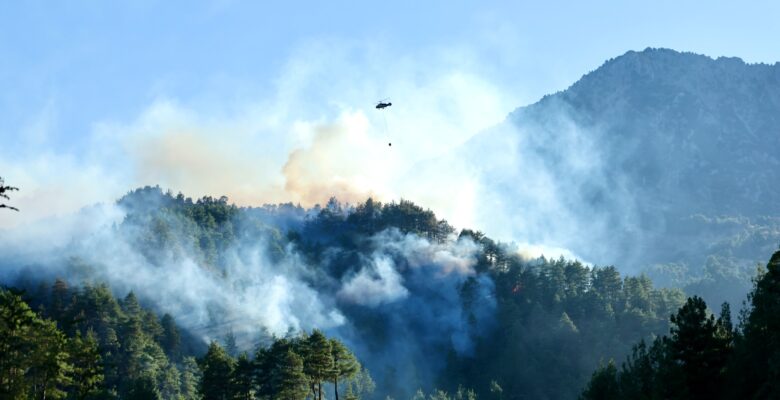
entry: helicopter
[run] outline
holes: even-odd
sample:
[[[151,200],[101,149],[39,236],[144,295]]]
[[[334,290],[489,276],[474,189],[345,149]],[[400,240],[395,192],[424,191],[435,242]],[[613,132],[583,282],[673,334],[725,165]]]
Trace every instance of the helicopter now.
[[[392,103],[388,101],[379,101],[375,107],[377,109],[383,109],[392,106]]]
[[[390,99],[383,99],[385,100],[381,100],[376,104],[375,108],[381,111],[388,107],[392,106],[392,103],[388,100]],[[384,113],[382,113],[384,123],[385,127],[385,132],[386,134],[388,130],[387,127],[387,122]],[[388,142],[388,146],[392,146],[392,142]]]

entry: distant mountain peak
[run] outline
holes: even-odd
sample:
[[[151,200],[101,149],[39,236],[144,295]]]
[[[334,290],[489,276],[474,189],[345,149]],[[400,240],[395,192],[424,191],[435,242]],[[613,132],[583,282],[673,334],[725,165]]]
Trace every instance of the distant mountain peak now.
[[[482,171],[486,184],[489,197],[513,199],[499,215],[519,215],[511,224],[519,236],[554,242],[594,260],[637,264],[678,259],[679,254],[705,254],[706,250],[693,246],[689,249],[680,246],[682,235],[671,232],[688,229],[690,215],[758,217],[780,215],[780,96],[780,64],[750,64],[737,57],[716,57],[662,48],[649,48],[639,51],[629,51],[602,64],[563,91],[546,96],[536,103],[516,109],[502,126],[473,138],[467,146],[472,152],[459,159],[471,159]],[[742,253],[762,255],[780,234],[772,233]],[[604,236],[603,252],[595,251],[593,236]],[[498,154],[495,162],[485,154]],[[571,232],[587,232],[581,237]]]

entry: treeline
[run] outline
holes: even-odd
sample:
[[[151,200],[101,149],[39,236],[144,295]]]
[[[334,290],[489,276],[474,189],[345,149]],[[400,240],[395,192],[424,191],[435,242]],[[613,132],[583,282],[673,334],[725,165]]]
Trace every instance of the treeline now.
[[[0,362],[0,397],[16,399],[33,398],[62,398],[193,399],[198,398],[197,384],[200,372],[192,353],[194,348],[182,342],[182,336],[172,316],[166,314],[162,318],[142,307],[131,291],[123,300],[117,300],[106,285],[86,285],[80,288],[70,288],[63,280],[58,280],[49,288],[42,285],[34,293],[2,289],[0,293],[0,352],[3,356]]]
[[[252,360],[247,353],[241,353],[235,360],[218,342],[212,342],[206,354],[201,361],[202,377],[199,390],[204,399],[271,399],[302,400],[306,398],[321,400],[327,396],[326,392],[330,392],[335,400],[341,398],[352,400],[369,396],[374,390],[375,385],[367,370],[363,368],[351,351],[339,340],[327,337],[321,332],[316,330],[310,335],[301,334],[295,337],[277,339],[268,347],[259,347]]]
[[[672,324],[669,335],[658,338],[648,344],[642,340],[633,348],[633,352],[618,370],[612,361],[596,370],[581,397],[584,400],[601,399],[780,399],[780,250],[772,256],[765,271],[761,271],[748,298],[737,325],[733,326],[729,303],[723,303],[719,317],[710,314],[704,301],[697,297],[690,298],[670,319]]]
[[[7,289],[0,290],[0,399],[18,399],[182,399],[322,399],[328,387],[336,399],[342,392],[345,399],[358,399],[373,393],[374,384],[368,372],[342,342],[315,331],[310,335],[276,339],[267,347],[258,346],[253,359],[244,352],[235,359],[216,342],[212,342],[204,356],[198,360],[193,356],[199,349],[183,343],[181,334],[172,317],[167,314],[160,318],[140,305],[132,291],[122,300],[116,300],[104,284],[73,289],[60,279],[50,289],[42,286],[33,294]]]
[[[408,201],[381,203],[370,199],[356,205],[345,205],[332,198],[325,206],[306,209],[290,204],[239,209],[222,199],[204,198],[196,201],[155,188],[143,188],[128,194],[119,203],[130,211],[125,223],[146,230],[147,243],[190,248],[219,267],[221,250],[238,241],[266,237],[272,254],[292,244],[318,274],[326,274],[307,283],[315,288],[323,288],[328,279],[348,276],[375,248],[371,239],[391,228],[427,239],[433,243],[446,241],[454,234],[477,242],[475,276],[465,279],[459,293],[466,319],[481,336],[475,338],[474,351],[458,353],[448,338],[442,338],[429,350],[443,355],[444,362],[434,378],[395,379],[401,371],[373,368],[381,394],[409,399],[418,385],[436,393],[435,386],[456,394],[460,385],[473,388],[480,398],[494,398],[499,391],[506,398],[576,398],[602,359],[625,358],[638,338],[651,339],[669,330],[668,317],[686,301],[683,292],[675,289],[656,289],[649,277],[623,277],[615,267],[590,267],[571,260],[543,258],[532,260],[521,258],[515,245],[493,241],[480,232],[468,230],[457,232],[445,221],[437,218],[433,212]],[[381,317],[380,309],[368,309],[345,305],[341,308],[353,325],[360,327],[362,343],[368,348],[383,349],[394,339],[386,333],[394,330],[393,320]],[[474,316],[493,300],[496,305],[494,318],[480,320]],[[486,277],[494,284],[493,293],[482,293],[476,283]],[[423,322],[414,320],[412,334],[428,335]],[[414,318],[413,312],[395,310],[393,315]],[[401,266],[405,260],[393,260]]]
[[[128,213],[121,226],[132,228],[128,234],[143,253],[153,260],[162,249],[184,252],[206,265],[219,266],[222,261],[220,257],[225,249],[242,238],[255,239],[259,236],[271,237],[271,252],[280,253],[285,242],[291,240],[305,246],[307,250],[318,251],[330,246],[356,246],[365,238],[389,228],[395,228],[404,233],[413,233],[432,240],[441,241],[456,231],[447,221],[437,219],[433,212],[406,200],[384,204],[369,198],[366,202],[355,205],[343,204],[333,197],[322,207],[318,205],[308,210],[291,204],[270,205],[254,208],[241,208],[229,203],[227,197],[214,198],[209,196],[194,200],[179,193],[165,192],[159,187],[146,186],[129,192],[116,203]],[[137,227],[143,228],[139,234]]]
[[[587,381],[593,368],[605,357],[621,357],[629,352],[637,338],[651,337],[668,329],[667,316],[682,304],[685,295],[679,290],[655,289],[647,277],[622,277],[615,267],[588,267],[576,261],[540,259],[528,263],[510,251],[511,247],[496,243],[481,234],[465,231],[484,244],[477,269],[488,270],[495,283],[495,293],[497,301],[497,325],[490,335],[481,338],[472,357],[451,357],[442,379],[448,388],[461,384],[478,389],[477,394],[482,398],[576,398],[580,389]],[[464,302],[477,301],[464,290]]]
[[[170,192],[165,193],[158,187],[147,186],[130,192],[117,201],[117,205],[126,211],[126,215],[118,230],[134,245],[136,249],[154,263],[160,263],[161,254],[186,255],[195,259],[205,266],[217,266],[221,264],[220,256],[225,249],[232,244],[241,233],[242,228],[249,231],[250,226],[237,226],[239,210],[235,205],[228,204],[226,196],[216,199],[209,196],[194,200],[181,194],[174,195]],[[265,227],[253,227],[261,230]]]
[[[557,398],[576,398],[601,359],[627,355],[638,338],[652,338],[668,330],[668,316],[684,303],[686,297],[680,289],[656,289],[647,276],[622,276],[614,266],[590,267],[574,260],[538,258],[533,260],[523,259],[515,245],[495,241],[480,232],[464,229],[458,233],[458,240],[468,238],[477,243],[475,276],[465,280],[459,291],[467,322],[477,325],[476,311],[494,295],[496,310],[492,326],[474,327],[472,331],[485,333],[475,336],[476,341],[473,352],[459,353],[453,347],[436,349],[446,355],[446,362],[435,382],[427,382],[428,388],[441,387],[455,394],[460,386],[472,388],[480,398]],[[332,200],[313,217],[309,217],[293,240],[312,262],[324,258],[331,262],[323,266],[338,277],[344,269],[340,266],[353,264],[372,236],[391,228],[441,242],[456,232],[446,221],[438,220],[433,213],[407,201],[383,204],[370,199],[351,208]],[[388,327],[368,318],[361,325],[370,344]],[[481,293],[476,285],[480,276],[489,276],[495,286],[492,294]],[[382,386],[392,389],[392,382]]]
[[[306,242],[313,242],[321,244],[337,244],[342,245],[357,244],[360,240],[393,227],[404,233],[412,233],[436,241],[442,241],[456,231],[446,220],[439,220],[431,210],[424,209],[410,201],[402,199],[398,202],[382,203],[369,198],[365,202],[352,206],[342,204],[332,197],[324,207],[314,209],[313,217],[307,218],[300,231],[300,237]]]

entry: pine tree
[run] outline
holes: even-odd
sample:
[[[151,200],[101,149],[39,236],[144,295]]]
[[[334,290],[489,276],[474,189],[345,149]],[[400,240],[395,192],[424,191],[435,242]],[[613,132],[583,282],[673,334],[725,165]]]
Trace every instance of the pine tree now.
[[[687,301],[677,314],[671,317],[672,326],[668,343],[671,356],[680,364],[688,396],[692,399],[712,399],[717,397],[722,389],[722,380],[723,370],[728,360],[729,344],[725,338],[719,337],[719,327],[713,315],[707,315],[706,303],[701,298],[694,296]]]
[[[238,348],[235,335],[231,328],[225,336],[224,340],[225,350],[232,358],[238,355]]]
[[[161,397],[165,399],[179,399],[181,396],[181,374],[174,364],[168,363],[158,374],[158,384]]]
[[[30,367],[28,355],[33,351],[35,344],[32,339],[34,326],[37,316],[23,300],[17,294],[0,287],[0,355],[0,398],[18,399],[25,397],[28,391],[28,382],[24,379],[25,371]]]
[[[772,256],[766,267],[766,271],[755,281],[754,288],[748,298],[748,314],[744,323],[737,363],[732,374],[737,382],[734,386],[738,389],[738,394],[734,397],[747,398],[780,398],[780,317],[780,251],[776,251]]]
[[[231,386],[230,382],[235,366],[235,362],[216,341],[212,341],[210,345],[207,353],[199,363],[202,374],[200,386],[200,392],[204,400],[227,400],[231,398]]]
[[[580,400],[617,400],[621,398],[617,377],[617,370],[612,360],[607,365],[599,368],[593,375],[586,389],[582,395]]]
[[[136,296],[131,290],[126,297],[122,300],[121,305],[122,309],[128,317],[133,318],[140,318],[141,308]]]
[[[638,399],[651,399],[654,392],[655,382],[654,360],[652,359],[644,339],[640,343],[634,346],[631,354],[623,365],[619,376],[620,392],[625,398]]]
[[[180,392],[183,399],[190,400],[200,399],[198,384],[201,380],[201,372],[194,357],[185,357],[182,361],[181,369],[180,388]]]
[[[360,365],[355,357],[343,343],[336,339],[330,339],[333,366],[330,378],[334,385],[334,394],[335,400],[339,400],[338,383],[341,380],[353,378],[360,370]]]
[[[163,333],[160,344],[167,355],[173,360],[177,360],[180,358],[181,354],[180,346],[181,342],[180,334],[173,318],[170,314],[166,313],[162,318],[161,322]]]
[[[315,393],[314,394],[318,400],[322,400],[322,383],[327,380],[333,375],[334,361],[330,342],[320,330],[314,330],[306,342],[306,353],[304,356],[304,371],[309,377]]]
[[[130,400],[162,400],[161,394],[156,388],[154,380],[148,375],[133,379],[129,384],[128,389],[123,399]]]
[[[66,394],[65,389],[71,382],[70,374],[73,366],[68,362],[68,354],[66,350],[67,339],[63,333],[57,329],[54,322],[47,320],[37,320],[32,329],[32,339],[34,343],[33,351],[28,355],[31,366],[26,375],[33,385],[32,397],[44,399],[48,398],[55,399],[64,398]]]
[[[0,288],[0,398],[49,398],[54,399],[63,398],[66,394],[64,390],[71,382],[70,376],[72,365],[68,362],[67,339],[53,321],[40,319],[16,293]]]
[[[68,351],[70,358],[70,362],[73,366],[72,375],[72,386],[71,391],[76,399],[84,399],[89,397],[98,393],[104,378],[103,374],[102,361],[95,332],[93,330],[89,330],[83,339],[79,331],[69,342]]]
[[[161,343],[164,335],[164,330],[161,324],[159,319],[156,314],[148,310],[144,310],[141,312],[142,328],[144,333],[156,342]]]
[[[259,398],[275,397],[279,389],[276,385],[278,384],[277,374],[279,366],[286,356],[288,351],[292,350],[292,345],[289,339],[283,338],[274,341],[269,348],[265,348],[259,347],[255,354],[255,363],[256,367],[255,376]]]
[[[273,376],[274,383],[273,386],[276,391],[272,398],[286,400],[304,400],[309,392],[307,388],[308,380],[304,370],[303,359],[290,349],[280,360],[274,371]]]
[[[63,322],[67,308],[70,302],[70,290],[66,282],[58,278],[52,287],[51,304],[49,311],[50,317],[58,321]]]
[[[245,352],[239,355],[233,375],[232,380],[231,379],[233,385],[232,394],[233,399],[238,400],[250,400],[254,399],[254,365]]]

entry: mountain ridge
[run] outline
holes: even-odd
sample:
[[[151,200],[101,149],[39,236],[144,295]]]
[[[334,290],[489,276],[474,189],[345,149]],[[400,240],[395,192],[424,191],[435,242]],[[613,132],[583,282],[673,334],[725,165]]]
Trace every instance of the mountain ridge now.
[[[716,256],[737,267],[744,282],[760,258],[755,255],[771,253],[780,241],[780,227],[774,218],[780,210],[780,150],[780,64],[749,64],[736,57],[711,57],[688,52],[648,48],[642,51],[630,51],[603,63],[564,90],[545,96],[535,103],[514,109],[501,124],[474,136],[448,161],[466,163],[471,174],[480,182],[478,221],[492,221],[485,229],[495,236],[563,248],[592,263],[617,265],[630,270],[647,270],[670,263],[682,263],[695,275],[705,268],[709,256]],[[744,221],[728,229],[714,221],[720,218]],[[702,240],[702,234],[724,246],[720,248]]]

